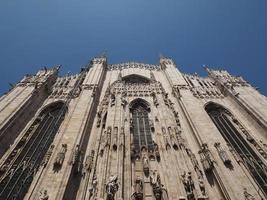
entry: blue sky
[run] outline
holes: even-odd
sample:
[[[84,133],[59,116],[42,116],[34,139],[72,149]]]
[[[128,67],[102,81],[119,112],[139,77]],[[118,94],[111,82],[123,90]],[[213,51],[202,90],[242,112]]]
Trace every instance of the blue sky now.
[[[1,0],[0,5],[0,61],[1,65],[0,72],[0,95],[7,91],[10,83],[15,83],[27,73],[34,73],[43,66],[63,65],[62,74],[69,71],[75,73],[79,71],[81,66],[93,57],[107,51],[108,63],[118,63],[128,61],[135,61],[155,64],[159,62],[159,54],[173,58],[181,71],[189,73],[197,72],[201,75],[206,75],[201,65],[205,64],[217,68],[224,68],[233,74],[242,76],[255,86],[259,87],[261,92],[267,95],[267,14],[267,0],[261,0],[120,0]]]

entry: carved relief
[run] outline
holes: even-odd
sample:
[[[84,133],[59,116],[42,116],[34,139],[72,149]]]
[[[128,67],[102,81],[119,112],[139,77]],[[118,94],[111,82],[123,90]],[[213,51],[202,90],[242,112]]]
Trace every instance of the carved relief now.
[[[251,143],[260,154],[267,160],[267,153],[265,149],[264,151],[264,144],[262,147],[261,142],[262,144],[261,140],[260,143],[254,139],[251,135],[241,123],[230,113],[228,113],[231,118],[231,119],[236,125],[241,131],[245,136],[246,140]]]
[[[224,96],[221,92],[217,87],[213,81],[208,78],[204,78],[200,77],[196,74],[192,75],[185,74],[184,77],[187,82],[192,93],[195,97],[200,98],[223,98]]]
[[[54,162],[54,168],[60,168],[62,165],[65,158],[65,154],[67,150],[67,144],[62,144],[60,151],[58,152]]]
[[[123,107],[124,109],[126,107],[127,103],[128,103],[126,98],[127,94],[127,92],[125,91],[123,91],[121,97],[121,104]]]
[[[83,85],[82,87],[82,83],[84,79],[86,74],[84,73],[82,73],[78,75],[68,75],[64,77],[59,77],[54,85],[52,89],[51,96],[50,94],[49,98],[57,98],[64,99],[69,97],[74,98],[78,97],[82,89],[88,89],[92,87],[92,86],[89,85]],[[97,87],[95,86],[93,86],[93,87]]]
[[[106,184],[106,190],[107,196],[107,200],[113,200],[115,199],[115,195],[119,188],[119,185],[117,181],[118,181],[118,177],[115,175],[110,177],[108,182]]]
[[[195,185],[191,175],[191,172],[186,173],[185,171],[183,175],[181,175],[182,182],[184,186],[187,196],[188,199],[191,200],[195,199],[194,191],[195,189]]]
[[[47,190],[44,190],[40,192],[39,196],[39,200],[48,200],[49,198],[49,194],[48,196]]]
[[[146,175],[149,174],[149,160],[147,155],[145,155],[147,154],[143,155],[142,164],[143,162],[143,170]]]
[[[115,102],[116,98],[114,93],[112,93],[110,94],[110,98],[111,102],[110,100],[110,105],[111,107],[115,105]]]
[[[225,164],[231,164],[231,161],[226,151],[222,148],[220,143],[218,142],[214,144],[215,147],[221,159],[224,163]]]
[[[151,172],[150,178],[150,182],[153,190],[154,196],[156,200],[160,200],[164,199],[162,197],[163,190],[162,192],[163,188],[163,184],[162,186],[161,181],[159,174],[155,171]]]
[[[139,177],[137,177],[135,181],[134,190],[134,192],[131,197],[132,200],[143,200],[143,182],[141,178]]]
[[[205,172],[209,172],[212,171],[213,167],[213,165],[214,161],[208,148],[208,145],[207,144],[203,144],[201,150],[199,152],[201,162],[203,166]]]
[[[97,184],[98,186],[98,181],[96,176],[93,177],[92,185],[89,189],[90,195],[89,200],[92,199],[92,200],[96,200],[97,195],[98,191]]]
[[[86,172],[90,172],[92,169],[94,156],[95,152],[93,151],[91,151],[91,154],[86,157],[84,168]]]
[[[155,65],[140,63],[132,62],[128,62],[130,63],[126,63],[116,64],[108,65],[108,70],[119,70],[131,68],[137,68],[151,70],[160,70],[160,66],[159,65]]]

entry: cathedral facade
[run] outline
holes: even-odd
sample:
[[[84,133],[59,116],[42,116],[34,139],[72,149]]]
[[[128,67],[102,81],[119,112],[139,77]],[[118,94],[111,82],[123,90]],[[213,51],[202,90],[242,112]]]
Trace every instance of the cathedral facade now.
[[[35,75],[27,75],[4,95],[0,99],[0,199],[63,200],[203,200],[258,200],[267,199],[267,99],[241,77],[231,75],[227,71],[205,68],[208,76],[203,78],[196,74],[191,75],[180,72],[172,59],[161,57],[158,65],[138,63],[107,64],[107,57],[96,57],[76,75],[58,76],[59,66],[50,69],[44,68]]]

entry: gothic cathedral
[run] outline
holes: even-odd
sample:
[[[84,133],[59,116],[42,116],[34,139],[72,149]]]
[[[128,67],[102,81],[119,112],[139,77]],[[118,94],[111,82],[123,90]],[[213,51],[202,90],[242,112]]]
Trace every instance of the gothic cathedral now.
[[[44,200],[197,200],[267,200],[267,99],[241,77],[232,75],[224,70],[217,70],[205,67],[208,77],[201,77],[196,74],[191,75],[180,72],[172,59],[161,57],[158,65],[135,63],[108,64],[105,56],[95,58],[76,75],[57,76],[60,66],[39,70],[36,75],[27,75],[4,95],[0,99],[0,200],[19,199]]]

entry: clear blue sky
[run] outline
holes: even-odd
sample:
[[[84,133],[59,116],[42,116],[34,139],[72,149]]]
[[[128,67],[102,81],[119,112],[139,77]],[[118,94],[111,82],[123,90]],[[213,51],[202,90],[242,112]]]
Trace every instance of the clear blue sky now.
[[[14,83],[21,79],[26,73],[34,73],[43,66],[63,65],[62,73],[70,72],[75,73],[79,71],[81,66],[93,57],[99,55],[105,50],[107,53],[109,63],[116,63],[128,61],[136,61],[155,64],[159,62],[159,53],[171,57],[175,60],[181,71],[189,73],[197,73],[204,75],[203,64],[226,69],[236,75],[241,75],[252,84],[260,88],[261,92],[267,96],[267,0],[1,0],[0,5],[0,76],[0,94],[7,91],[9,87],[8,83]]]

